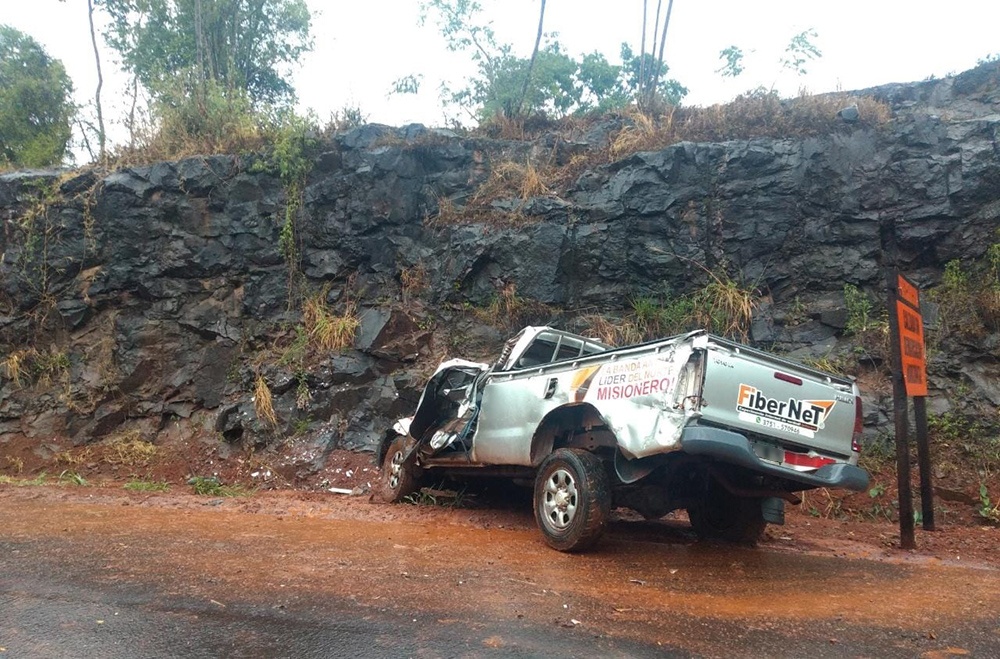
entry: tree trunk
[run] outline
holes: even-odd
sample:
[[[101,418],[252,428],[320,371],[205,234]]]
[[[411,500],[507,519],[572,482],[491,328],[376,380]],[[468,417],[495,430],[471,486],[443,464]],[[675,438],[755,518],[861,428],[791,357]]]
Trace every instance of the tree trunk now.
[[[93,0],[88,0],[88,13],[90,32],[95,59],[98,81],[95,96],[95,106],[98,125],[98,141],[99,151],[98,156],[101,161],[105,160],[106,150],[106,136],[101,99],[101,93],[103,85],[103,77],[100,57],[97,43],[93,17],[94,11]]]
[[[666,37],[672,10],[673,0],[669,0],[668,5],[667,12],[664,20],[662,32],[660,36],[660,41],[659,50],[655,65],[655,70],[651,82],[649,93],[649,103],[652,104],[662,73],[664,57],[664,50]]]
[[[206,78],[205,55],[205,47],[202,5],[201,0],[195,0],[195,19],[194,23],[196,44],[196,58],[200,80],[199,82],[204,82]]]
[[[543,35],[544,16],[546,7],[546,0],[541,0],[540,12],[537,32],[532,55],[529,62],[529,66],[523,82],[522,87],[514,115],[519,116],[523,107],[524,102],[539,48],[541,39]]]
[[[641,85],[642,85],[645,78],[645,57],[644,57],[646,45],[647,24],[648,6],[648,0],[643,0],[643,11],[642,28],[640,52],[639,88],[642,89]]]
[[[640,81],[639,93],[640,101],[640,105],[644,105],[650,86],[650,78],[653,72],[653,62],[650,62],[650,68],[644,67],[644,74]],[[654,22],[654,32],[652,36],[652,55],[655,60],[655,54],[656,44],[658,40],[659,32],[660,18],[662,6],[662,0],[657,0],[657,4]],[[645,63],[645,50],[641,55],[643,63]]]

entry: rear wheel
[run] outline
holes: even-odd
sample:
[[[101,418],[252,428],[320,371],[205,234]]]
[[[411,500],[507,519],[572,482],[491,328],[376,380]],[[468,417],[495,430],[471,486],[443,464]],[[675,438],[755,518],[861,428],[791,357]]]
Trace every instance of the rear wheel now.
[[[766,526],[761,507],[761,499],[737,496],[731,493],[713,479],[706,493],[698,503],[688,508],[688,513],[693,530],[700,538],[722,540],[733,543],[753,546],[758,542]]]
[[[609,480],[603,464],[597,456],[584,450],[563,448],[555,451],[542,462],[537,473],[534,490],[534,510],[536,521],[546,543],[559,551],[582,551],[593,546],[604,532],[609,518],[611,501]]]
[[[411,451],[414,442],[409,436],[397,436],[389,445],[383,458],[380,472],[379,497],[387,503],[397,503],[417,491],[420,487],[420,479],[421,471],[415,463],[416,453]]]

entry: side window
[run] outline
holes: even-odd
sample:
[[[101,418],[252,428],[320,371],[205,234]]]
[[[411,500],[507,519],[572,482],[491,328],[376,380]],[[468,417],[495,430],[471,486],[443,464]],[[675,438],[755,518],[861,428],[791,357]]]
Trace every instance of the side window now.
[[[516,368],[525,368],[549,363],[552,359],[556,348],[556,343],[538,337],[527,349],[518,360]]]
[[[574,359],[580,355],[582,346],[580,342],[568,337],[563,337],[558,349],[555,361]]]

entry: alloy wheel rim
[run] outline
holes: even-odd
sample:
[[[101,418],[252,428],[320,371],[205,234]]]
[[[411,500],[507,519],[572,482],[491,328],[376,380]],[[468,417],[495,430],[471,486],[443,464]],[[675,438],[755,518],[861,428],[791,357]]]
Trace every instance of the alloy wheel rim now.
[[[392,457],[390,464],[390,471],[388,480],[390,488],[395,489],[398,487],[401,475],[403,460],[403,451],[397,451]]]
[[[554,471],[546,480],[543,488],[542,509],[544,518],[550,526],[556,530],[565,530],[573,521],[577,513],[579,496],[575,480],[572,474],[565,469],[560,468]]]

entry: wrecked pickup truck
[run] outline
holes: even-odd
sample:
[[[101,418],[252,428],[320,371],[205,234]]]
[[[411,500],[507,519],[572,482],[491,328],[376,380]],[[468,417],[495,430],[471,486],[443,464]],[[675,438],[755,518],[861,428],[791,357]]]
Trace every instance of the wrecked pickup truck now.
[[[857,466],[862,430],[861,398],[855,383],[701,331],[616,349],[592,339],[547,327],[527,327],[508,341],[494,365],[458,360],[443,362],[427,383],[413,417],[398,421],[379,446],[380,497],[395,503],[414,493],[431,474],[454,476],[500,476],[534,484],[534,516],[547,544],[560,551],[580,551],[592,546],[602,535],[614,507],[629,507],[651,520],[685,508],[697,536],[753,545],[768,523],[783,524],[785,502],[798,503],[794,493],[822,486],[864,491],[869,476]]]

